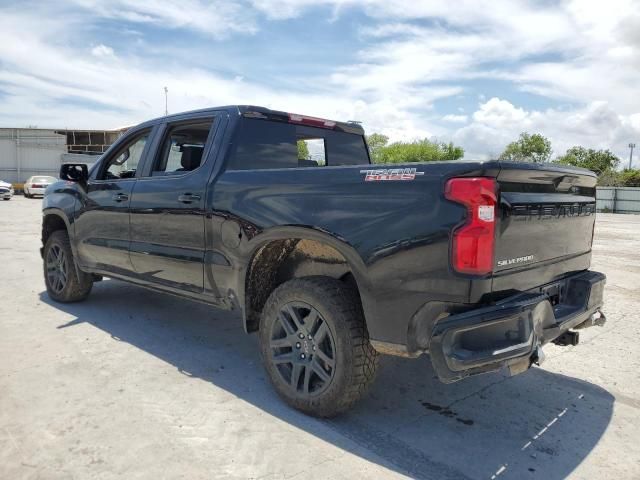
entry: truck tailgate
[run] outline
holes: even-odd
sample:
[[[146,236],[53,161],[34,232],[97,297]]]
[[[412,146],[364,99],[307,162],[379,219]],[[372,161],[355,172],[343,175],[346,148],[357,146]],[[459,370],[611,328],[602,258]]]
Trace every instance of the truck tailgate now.
[[[550,282],[572,272],[588,268],[595,220],[595,174],[585,170],[534,164],[516,164],[504,163],[498,175],[500,207],[496,227],[493,292],[513,288],[524,289]]]

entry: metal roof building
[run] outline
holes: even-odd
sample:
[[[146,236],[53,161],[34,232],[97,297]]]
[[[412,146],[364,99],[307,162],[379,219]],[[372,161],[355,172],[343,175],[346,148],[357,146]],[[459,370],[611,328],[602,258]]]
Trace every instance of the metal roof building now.
[[[115,130],[79,130],[57,129],[23,128],[0,128],[0,180],[16,183],[22,183],[29,177],[33,175],[46,175],[57,176],[62,162],[67,161],[77,161],[92,164],[127,128]]]

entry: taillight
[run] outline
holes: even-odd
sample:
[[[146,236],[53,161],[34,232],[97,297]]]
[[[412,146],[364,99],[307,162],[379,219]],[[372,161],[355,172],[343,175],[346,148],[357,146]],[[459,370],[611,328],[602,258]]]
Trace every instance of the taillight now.
[[[453,230],[451,249],[451,259],[453,268],[460,273],[482,275],[490,273],[493,269],[495,234],[495,220],[497,200],[495,179],[487,177],[462,177],[450,179],[445,185],[445,197],[449,200],[465,205],[468,213],[465,223]]]

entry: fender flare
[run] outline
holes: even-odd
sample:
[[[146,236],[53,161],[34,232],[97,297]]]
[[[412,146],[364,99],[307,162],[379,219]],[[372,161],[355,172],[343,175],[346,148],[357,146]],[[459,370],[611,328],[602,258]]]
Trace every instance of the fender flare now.
[[[371,289],[367,273],[367,267],[356,249],[344,239],[332,233],[312,227],[296,226],[279,226],[265,230],[248,241],[243,247],[243,255],[245,259],[238,280],[237,290],[238,294],[238,302],[242,312],[243,326],[247,332],[247,314],[245,289],[250,267],[260,249],[272,242],[290,239],[310,240],[323,243],[333,248],[344,257],[356,281],[366,318],[366,312],[374,308],[373,301],[369,293]]]
[[[59,218],[64,222],[67,233],[69,237],[71,247],[73,255],[74,266],[77,274],[79,277],[81,270],[78,264],[77,257],[78,259],[77,252],[75,241],[75,237],[72,226],[72,223],[70,222],[68,217],[63,210],[55,207],[45,207],[43,210],[43,218],[42,222],[44,223],[46,217],[55,216]],[[41,257],[44,258],[44,241],[41,248]]]

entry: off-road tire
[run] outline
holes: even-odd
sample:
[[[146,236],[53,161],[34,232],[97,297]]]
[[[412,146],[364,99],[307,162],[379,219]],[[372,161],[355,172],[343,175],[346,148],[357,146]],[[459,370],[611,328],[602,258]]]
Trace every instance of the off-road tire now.
[[[43,266],[45,283],[49,297],[55,301],[65,303],[78,302],[83,300],[88,296],[92,289],[93,283],[91,275],[81,271],[76,267],[70,242],[67,232],[63,230],[57,230],[50,235],[45,245],[43,257]],[[64,266],[66,274],[66,281],[64,285],[61,289],[57,288],[53,283],[48,273],[48,264],[49,252],[53,249],[58,249],[63,252],[62,262]]]
[[[359,297],[352,287],[338,280],[328,277],[315,276],[289,280],[273,291],[265,304],[261,318],[259,331],[261,352],[264,365],[271,382],[277,392],[289,405],[310,415],[321,417],[331,417],[347,410],[363,397],[374,380],[378,362],[378,355],[370,343]],[[278,315],[291,303],[310,306],[320,315],[330,332],[335,345],[331,380],[327,382],[320,393],[314,394],[297,391],[298,387],[294,387],[285,381],[273,358],[273,331],[275,322],[280,322]],[[295,355],[301,351],[290,347]],[[293,379],[293,363],[290,370]]]

